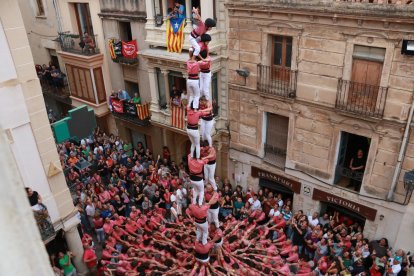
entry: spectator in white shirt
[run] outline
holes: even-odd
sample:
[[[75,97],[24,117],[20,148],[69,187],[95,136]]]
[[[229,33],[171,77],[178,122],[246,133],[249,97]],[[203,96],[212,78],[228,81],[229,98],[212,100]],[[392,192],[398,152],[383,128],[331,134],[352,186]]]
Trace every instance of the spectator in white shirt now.
[[[310,227],[312,228],[318,225],[319,223],[318,214],[319,213],[315,212],[313,214],[308,216],[308,219]]]
[[[257,210],[261,210],[261,203],[258,199],[258,197],[255,193],[255,195],[253,195],[253,197],[249,199],[249,203],[251,204],[251,209],[252,211]]]

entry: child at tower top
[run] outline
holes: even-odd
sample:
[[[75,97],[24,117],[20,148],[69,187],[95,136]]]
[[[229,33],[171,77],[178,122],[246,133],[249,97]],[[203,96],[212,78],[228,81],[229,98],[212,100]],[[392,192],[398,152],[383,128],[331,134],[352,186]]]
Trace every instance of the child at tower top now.
[[[199,56],[200,50],[200,45],[197,43],[201,41],[201,36],[209,31],[214,27],[216,26],[216,22],[214,19],[208,18],[203,22],[199,13],[197,9],[193,8],[194,19],[197,21],[197,27],[191,32],[189,36],[189,40],[191,44],[194,49],[193,57],[194,59]]]

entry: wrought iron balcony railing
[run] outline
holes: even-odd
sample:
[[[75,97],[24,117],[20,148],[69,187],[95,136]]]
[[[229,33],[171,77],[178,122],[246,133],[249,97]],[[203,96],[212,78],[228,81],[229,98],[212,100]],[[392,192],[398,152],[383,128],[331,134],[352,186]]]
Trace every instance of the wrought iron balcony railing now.
[[[67,32],[63,32],[58,34],[58,40],[60,44],[62,51],[86,56],[90,56],[94,55],[99,54],[99,49],[97,43],[97,35],[89,35],[85,36],[75,34],[71,34]]]
[[[43,241],[46,243],[54,238],[56,234],[50,217],[47,208],[44,204],[39,204],[35,205],[37,206],[36,210],[33,210],[34,217],[36,221],[37,225]]]
[[[339,79],[337,93],[336,104],[336,108],[343,111],[357,115],[360,115],[368,117],[379,118],[383,117],[386,100],[388,89],[387,87],[384,87],[360,83]]]
[[[260,93],[265,96],[276,96],[286,98],[296,98],[297,76],[297,71],[289,68],[285,68],[270,66],[259,64],[258,67],[258,89]]]

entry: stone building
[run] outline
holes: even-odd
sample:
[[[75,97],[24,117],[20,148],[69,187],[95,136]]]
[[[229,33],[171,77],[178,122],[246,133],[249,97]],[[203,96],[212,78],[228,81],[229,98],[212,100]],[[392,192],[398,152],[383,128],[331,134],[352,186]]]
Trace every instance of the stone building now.
[[[74,260],[79,272],[84,272],[85,267],[82,261],[83,248],[77,227],[80,222],[62,171],[51,128],[48,119],[39,80],[36,74],[33,58],[20,9],[16,1],[8,0],[2,2],[0,13],[0,61],[1,65],[0,74],[0,95],[3,106],[0,111],[1,178],[2,201],[0,199],[2,224],[1,231],[1,242],[4,256],[0,270],[1,275],[52,275],[50,264],[44,246],[55,239],[57,230],[64,230],[67,245],[77,256]],[[47,207],[48,217],[35,217],[39,231],[35,230],[34,217],[24,190],[25,186],[41,194],[43,204]]]
[[[294,210],[326,212],[341,211],[349,217],[364,224],[364,234],[369,238],[387,237],[394,248],[399,247],[409,249],[414,247],[410,232],[414,221],[414,206],[408,186],[404,185],[403,179],[405,172],[413,169],[414,135],[410,135],[413,104],[414,57],[402,53],[406,47],[404,40],[413,39],[412,22],[414,7],[409,1],[343,1],[337,0],[323,1],[233,0],[226,3],[228,18],[228,73],[229,117],[230,131],[229,176],[233,176],[237,184],[256,189],[260,187],[274,190],[293,200]]]

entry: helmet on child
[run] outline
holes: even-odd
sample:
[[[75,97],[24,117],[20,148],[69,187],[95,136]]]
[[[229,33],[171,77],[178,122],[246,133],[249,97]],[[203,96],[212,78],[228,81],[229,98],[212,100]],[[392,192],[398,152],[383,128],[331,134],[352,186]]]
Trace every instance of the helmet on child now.
[[[203,42],[207,42],[211,41],[211,36],[208,34],[202,34],[201,37],[201,41]]]
[[[207,18],[205,21],[205,26],[208,28],[216,27],[216,22],[215,20],[211,18]]]

